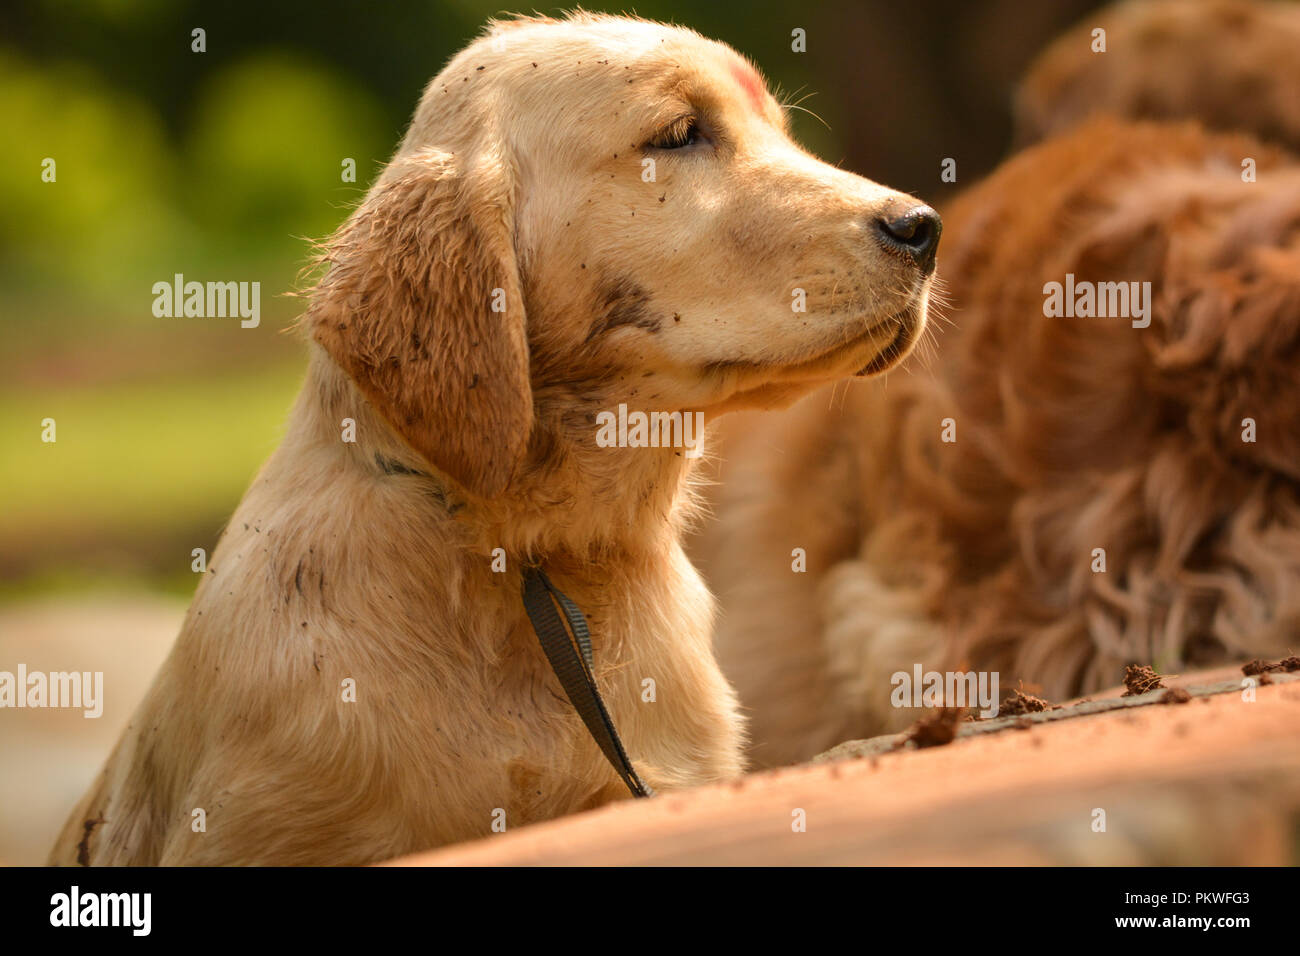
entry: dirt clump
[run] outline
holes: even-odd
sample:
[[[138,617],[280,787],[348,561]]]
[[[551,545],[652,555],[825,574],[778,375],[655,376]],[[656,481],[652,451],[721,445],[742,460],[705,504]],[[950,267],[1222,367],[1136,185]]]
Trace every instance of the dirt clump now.
[[[1242,673],[1246,676],[1256,676],[1272,672],[1291,672],[1300,671],[1300,657],[1292,656],[1273,662],[1267,662],[1257,659],[1242,666]]]
[[[1011,695],[1000,703],[999,708],[999,716],[1016,716],[1048,710],[1050,706],[1049,702],[1041,698],[1027,694],[1019,689],[1014,689]]]
[[[955,738],[966,709],[961,707],[945,707],[937,710],[934,714],[920,719],[907,731],[903,739],[897,744],[895,749],[904,746],[910,741],[918,748],[949,745]]]
[[[1122,696],[1135,696],[1166,687],[1161,678],[1149,665],[1128,665],[1124,676],[1125,692]]]

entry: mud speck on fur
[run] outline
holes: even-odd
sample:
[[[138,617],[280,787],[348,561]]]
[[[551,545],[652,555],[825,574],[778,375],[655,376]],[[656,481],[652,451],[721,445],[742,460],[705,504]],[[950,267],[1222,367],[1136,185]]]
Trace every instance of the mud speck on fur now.
[[[1186,690],[1182,688],[1168,688],[1160,699],[1160,703],[1167,704],[1184,704],[1189,702],[1193,699],[1191,694]]]
[[[90,867],[89,842],[95,827],[105,821],[103,817],[86,818],[83,824],[84,830],[83,836],[77,845],[77,858],[80,866]]]
[[[640,328],[652,333],[660,332],[660,320],[650,313],[648,296],[640,286],[626,278],[607,283],[602,287],[598,313],[599,317],[593,326],[589,340],[621,327],[628,326]]]
[[[1160,676],[1149,665],[1127,665],[1124,680],[1126,691],[1122,696],[1136,696],[1165,687]]]

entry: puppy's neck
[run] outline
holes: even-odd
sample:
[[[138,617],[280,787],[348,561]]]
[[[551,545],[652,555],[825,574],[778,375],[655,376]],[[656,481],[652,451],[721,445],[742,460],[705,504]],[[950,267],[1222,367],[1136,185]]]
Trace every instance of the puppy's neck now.
[[[456,537],[477,552],[502,548],[513,557],[588,565],[672,547],[693,516],[696,503],[690,480],[692,460],[681,447],[601,447],[597,441],[596,409],[575,406],[573,396],[549,396],[543,392],[535,397],[536,420],[527,453],[506,491],[491,500],[472,495],[410,448],[370,405],[347,376],[320,350],[314,347],[310,371],[291,421],[286,442],[308,442],[376,482],[403,482],[442,519],[456,524]]]

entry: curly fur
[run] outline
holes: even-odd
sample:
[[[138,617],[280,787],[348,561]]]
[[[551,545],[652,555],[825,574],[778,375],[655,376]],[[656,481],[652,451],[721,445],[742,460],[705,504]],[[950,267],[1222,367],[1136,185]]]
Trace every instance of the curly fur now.
[[[1300,215],[1300,165],[1248,137],[1210,135],[1195,127],[1122,123],[1102,118],[1013,158],[949,209],[944,270],[953,302],[952,326],[939,330],[930,369],[860,386],[843,399],[817,392],[773,423],[732,435],[718,502],[719,520],[699,549],[723,608],[717,645],[726,672],[753,713],[754,758],[763,764],[798,761],[841,739],[900,726],[915,715],[889,707],[890,673],[912,668],[997,670],[1005,693],[1022,680],[1057,701],[1119,683],[1127,663],[1152,663],[1166,672],[1283,652],[1300,641]],[[1151,327],[1135,330],[1127,319],[1045,318],[1043,285],[1071,272],[1080,279],[1151,281],[1154,303]],[[808,525],[804,494],[817,494],[833,532]],[[809,546],[809,573],[792,576],[785,554]],[[1242,183],[1240,162],[1247,155],[1259,160],[1259,182]],[[1094,548],[1106,549],[1106,573],[1092,571]],[[940,440],[945,418],[955,420],[956,443]],[[1256,421],[1257,441],[1242,442],[1245,418]],[[744,555],[766,556],[742,571]]]
[[[1015,97],[1015,139],[1021,147],[1062,132],[1098,112],[1138,120],[1198,120],[1213,130],[1246,132],[1293,150],[1300,150],[1300,63],[1300,5],[1284,0],[1127,0],[1091,14],[1036,56]],[[1093,52],[1093,30],[1106,30],[1106,52]]]

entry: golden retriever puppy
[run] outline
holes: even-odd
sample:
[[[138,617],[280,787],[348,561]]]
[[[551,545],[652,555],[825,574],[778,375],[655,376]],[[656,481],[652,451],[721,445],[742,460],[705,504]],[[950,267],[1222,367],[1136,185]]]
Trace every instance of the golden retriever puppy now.
[[[731,408],[780,405],[831,379],[885,370],[922,334],[940,224],[933,211],[913,199],[815,160],[789,140],[784,114],[750,64],[731,49],[689,31],[633,19],[579,15],[496,22],[429,83],[398,152],[322,254],[330,267],[313,291],[302,325],[313,341],[310,370],[283,440],[235,512],[168,660],[103,772],[60,836],[52,860],[96,864],[362,864],[596,806],[629,794],[569,703],[538,644],[521,599],[521,569],[539,565],[589,618],[598,685],[639,776],[658,791],[728,778],[742,772],[742,716],[711,651],[712,600],[679,542],[692,508],[690,472],[700,448],[689,424]],[[610,415],[677,414],[652,443],[603,431]]]
[[[1300,152],[1300,56],[1300,3],[1257,0],[1128,0],[1092,14],[1045,49],[1033,62],[1017,93],[1015,104],[1016,140],[1021,147],[1060,132],[1098,112],[1134,119],[1182,120],[1197,119],[1213,130],[1247,132]],[[1105,52],[1096,51],[1098,29],[1104,30]]]
[[[1171,672],[1296,649],[1300,608],[1300,165],[1243,136],[1210,135],[1191,125],[1126,124],[1103,118],[1015,157],[945,211],[945,273],[954,307],[926,370],[813,396],[731,437],[717,500],[718,517],[701,542],[702,570],[720,600],[718,656],[752,716],[753,759],[762,765],[797,762],[839,741],[901,727],[918,713],[891,706],[892,674],[914,671],[996,671],[1004,697],[1022,680],[1056,701],[1118,684],[1128,663]],[[1086,317],[1100,308],[1060,308],[1057,286],[1102,289],[1101,283],[1132,283],[1129,316]],[[1258,181],[1243,182],[1243,158],[1256,160]],[[806,550],[806,573],[792,571],[795,548]]]

